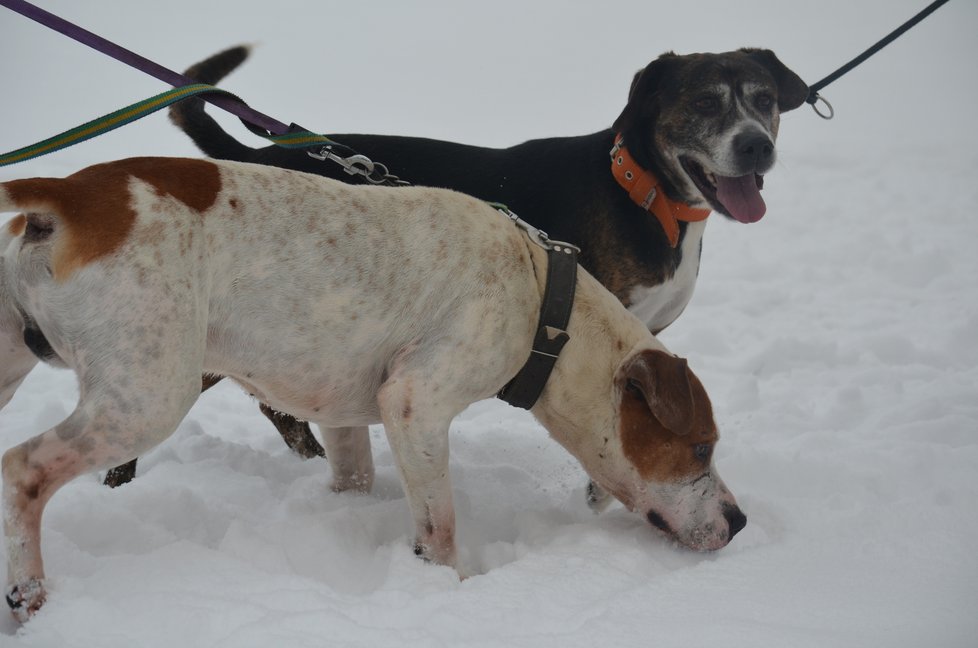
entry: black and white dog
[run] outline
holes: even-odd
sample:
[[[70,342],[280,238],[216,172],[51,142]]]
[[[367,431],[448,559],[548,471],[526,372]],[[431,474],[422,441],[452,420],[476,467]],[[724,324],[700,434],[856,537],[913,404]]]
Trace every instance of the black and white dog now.
[[[743,49],[727,53],[663,54],[634,76],[626,105],[611,127],[589,135],[533,140],[503,150],[421,138],[358,134],[330,135],[335,140],[388,167],[391,173],[416,185],[450,188],[487,200],[501,202],[555,239],[571,242],[581,247],[580,263],[656,334],[679,317],[692,295],[698,269],[706,215],[712,210],[746,224],[762,218],[766,207],[760,195],[764,175],[773,167],[780,113],[799,107],[808,96],[808,86],[769,50]],[[237,141],[206,113],[202,99],[190,99],[171,107],[171,118],[210,157],[279,166],[355,182],[338,165],[314,159],[304,152],[270,146],[256,150]],[[241,64],[250,53],[247,47],[233,47],[191,67],[186,74],[201,82],[215,84]],[[307,457],[322,452],[306,425],[263,408],[291,447]],[[123,483],[133,476],[134,464],[109,475],[109,483]],[[205,388],[216,380],[207,376]]]

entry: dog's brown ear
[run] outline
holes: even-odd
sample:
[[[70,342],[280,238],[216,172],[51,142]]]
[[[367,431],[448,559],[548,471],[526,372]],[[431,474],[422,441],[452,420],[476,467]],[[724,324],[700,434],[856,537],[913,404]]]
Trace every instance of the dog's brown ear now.
[[[778,87],[778,105],[780,112],[786,112],[794,109],[802,105],[808,97],[809,87],[800,77],[785,66],[770,49],[742,48],[741,51],[747,54],[751,59],[764,66],[774,77]]]
[[[625,107],[613,124],[613,129],[618,133],[623,133],[630,129],[641,120],[648,104],[646,99],[655,93],[665,70],[677,56],[672,52],[666,52],[650,63],[642,70],[638,71],[633,78],[628,97],[628,101]]]
[[[680,436],[689,434],[694,424],[694,402],[688,367],[686,359],[677,357],[663,351],[645,350],[626,360],[619,374],[622,388],[634,390],[641,394],[654,417],[666,428]]]

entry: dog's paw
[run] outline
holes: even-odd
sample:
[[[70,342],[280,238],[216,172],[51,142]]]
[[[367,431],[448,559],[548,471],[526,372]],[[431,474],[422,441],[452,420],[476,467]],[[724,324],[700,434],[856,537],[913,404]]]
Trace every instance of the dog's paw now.
[[[373,480],[373,474],[368,475],[354,474],[347,477],[334,476],[330,488],[334,493],[352,492],[360,494],[367,494],[372,490]]]
[[[596,514],[600,513],[607,507],[611,500],[611,495],[594,482],[589,480],[586,490],[586,501],[589,508]]]
[[[12,586],[7,590],[6,600],[16,620],[23,623],[36,613],[44,603],[46,599],[46,592],[41,581],[37,579],[32,579],[24,583]]]

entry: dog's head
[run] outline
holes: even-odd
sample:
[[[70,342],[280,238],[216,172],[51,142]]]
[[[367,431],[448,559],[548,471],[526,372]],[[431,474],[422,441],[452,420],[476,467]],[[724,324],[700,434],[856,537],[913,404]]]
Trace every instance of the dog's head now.
[[[561,397],[559,405],[551,400],[551,407],[566,411],[560,418],[550,417],[538,409],[533,410],[557,439],[578,458],[594,482],[666,535],[692,550],[709,551],[723,548],[748,521],[713,466],[713,451],[718,439],[710,398],[683,358],[672,355],[655,342],[642,342],[625,354],[612,375],[592,369],[589,378],[599,374],[610,377],[611,393],[596,400],[578,395]],[[588,394],[609,393],[589,380],[586,389]]]
[[[780,113],[797,108],[808,96],[808,86],[769,50],[743,49],[721,54],[664,54],[635,75],[626,106],[614,124],[638,164],[656,174],[664,184],[669,197],[694,207],[711,209],[744,223],[759,221],[766,210],[760,194],[764,174],[773,167]]]
[[[627,358],[620,367],[615,380],[615,390],[619,405],[618,433],[624,457],[638,477],[639,488],[628,496],[632,508],[644,514],[651,524],[690,548],[707,551],[722,548],[746,523],[746,518],[713,467],[713,451],[719,437],[710,401],[702,384],[689,368],[686,360],[658,350],[642,350]]]

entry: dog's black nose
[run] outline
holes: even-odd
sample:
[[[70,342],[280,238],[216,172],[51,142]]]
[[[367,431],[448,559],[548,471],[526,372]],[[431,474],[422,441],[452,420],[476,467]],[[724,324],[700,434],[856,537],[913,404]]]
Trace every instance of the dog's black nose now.
[[[668,524],[658,513],[651,509],[647,514],[647,518],[653,526],[667,533],[671,533],[671,530]]]
[[[729,530],[728,537],[728,542],[740,531],[746,526],[747,519],[744,513],[736,505],[725,505],[723,509],[723,514],[728,523]]]
[[[756,131],[748,131],[735,136],[733,144],[735,153],[738,161],[746,173],[754,172],[762,174],[768,170],[773,162],[774,154],[774,144],[766,134]]]

